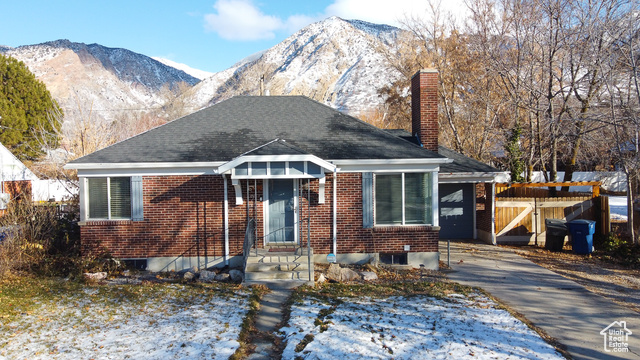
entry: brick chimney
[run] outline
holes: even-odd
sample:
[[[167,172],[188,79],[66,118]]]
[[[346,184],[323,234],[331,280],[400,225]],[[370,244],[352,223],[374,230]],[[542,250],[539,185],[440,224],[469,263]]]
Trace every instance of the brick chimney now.
[[[438,122],[438,71],[435,69],[423,69],[414,74],[411,80],[412,131],[412,135],[416,136],[420,141],[424,148],[437,152],[438,150],[438,137],[439,133]]]

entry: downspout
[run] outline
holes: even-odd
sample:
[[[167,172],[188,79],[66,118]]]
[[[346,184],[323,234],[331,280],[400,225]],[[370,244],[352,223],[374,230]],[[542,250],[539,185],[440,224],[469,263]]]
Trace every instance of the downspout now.
[[[222,175],[224,180],[224,260],[225,266],[229,265],[229,216],[228,193],[228,181],[226,175]]]
[[[333,178],[333,194],[332,198],[333,202],[333,254],[337,256],[337,169],[334,169]]]

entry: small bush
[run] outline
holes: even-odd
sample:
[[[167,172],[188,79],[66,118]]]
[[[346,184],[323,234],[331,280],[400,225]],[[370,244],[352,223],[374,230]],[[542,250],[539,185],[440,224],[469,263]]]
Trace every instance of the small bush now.
[[[39,275],[50,276],[69,276],[81,272],[80,241],[78,222],[78,204],[76,199],[67,207],[70,211],[61,212],[57,205],[52,203],[38,204],[25,200],[12,202],[4,215],[0,220],[0,229],[5,238],[0,244],[0,276],[4,276],[10,273],[27,272]]]
[[[625,239],[614,233],[610,233],[603,241],[602,245],[603,257],[606,260],[615,262],[629,267],[640,268],[640,246],[632,243],[630,239]]]

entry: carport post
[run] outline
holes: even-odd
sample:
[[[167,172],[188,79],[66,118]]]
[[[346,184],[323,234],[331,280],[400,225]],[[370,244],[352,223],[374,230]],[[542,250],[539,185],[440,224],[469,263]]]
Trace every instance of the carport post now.
[[[449,268],[450,270],[450,239],[447,239],[447,265]]]

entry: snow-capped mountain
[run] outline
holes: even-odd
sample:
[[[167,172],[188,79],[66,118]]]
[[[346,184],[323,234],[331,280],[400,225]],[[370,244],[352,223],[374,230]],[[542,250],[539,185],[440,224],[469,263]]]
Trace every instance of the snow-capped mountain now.
[[[389,65],[381,49],[394,51],[397,39],[403,30],[387,25],[378,25],[356,20],[345,20],[333,17],[305,27],[270,49],[246,57],[227,70],[212,74],[161,59],[155,59],[123,49],[105,47],[97,44],[89,45],[62,40],[14,48],[2,47],[0,52],[23,61],[59,102],[67,115],[82,109],[86,113],[91,110],[91,116],[107,120],[115,120],[122,114],[136,114],[165,106],[172,96],[167,90],[181,83],[189,85],[177,101],[189,113],[233,96],[243,94],[260,95],[261,87],[266,95],[304,95],[341,110],[354,114],[371,109],[382,103],[377,90],[402,76]]]
[[[393,48],[401,29],[386,25],[378,25],[356,20],[349,21],[334,17],[312,24],[300,30],[279,44],[259,55],[256,59],[237,64],[233,67],[204,80],[189,91],[187,102],[195,109],[209,105],[239,94],[260,94],[261,79],[264,75],[264,92],[273,95],[302,94],[346,112],[356,113],[368,110],[380,104],[382,100],[376,93],[381,87],[394,81],[400,76],[399,72],[389,66],[385,58],[380,52],[380,48]]]
[[[185,64],[175,62],[171,60],[158,57],[151,57],[155,60],[166,65],[182,71],[196,78],[201,80],[211,76],[215,73],[213,73],[193,68]]]
[[[173,88],[182,82],[192,86],[200,80],[182,71],[163,64],[146,56],[125,49],[105,47],[97,44],[74,43],[67,40],[58,40],[40,44],[23,46],[1,50],[6,55],[11,56],[25,63],[38,79],[44,82],[48,89],[67,113],[83,108],[85,112],[91,111],[93,115],[111,121],[123,110],[142,110],[160,106],[167,101],[163,87]]]

